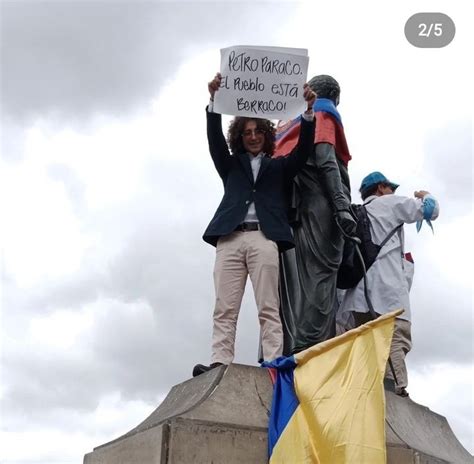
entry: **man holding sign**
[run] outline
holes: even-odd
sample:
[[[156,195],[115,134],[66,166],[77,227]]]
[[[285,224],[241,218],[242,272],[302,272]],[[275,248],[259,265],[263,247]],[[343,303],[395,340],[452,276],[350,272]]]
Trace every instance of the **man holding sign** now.
[[[302,94],[307,106],[302,119],[300,135],[296,147],[289,156],[272,159],[275,141],[275,129],[272,121],[257,118],[237,117],[230,124],[228,135],[229,147],[222,132],[221,115],[213,112],[214,97],[223,83],[219,72],[208,85],[211,98],[207,111],[207,131],[210,153],[216,168],[224,184],[224,197],[203,236],[204,240],[217,248],[214,275],[216,299],[213,321],[212,355],[210,366],[198,364],[193,368],[193,377],[223,364],[228,365],[233,361],[237,320],[248,274],[253,286],[261,330],[263,356],[265,360],[272,360],[282,355],[283,336],[279,312],[279,252],[293,247],[294,243],[286,212],[285,186],[305,164],[313,146],[315,124],[313,108],[316,95],[305,83]]]

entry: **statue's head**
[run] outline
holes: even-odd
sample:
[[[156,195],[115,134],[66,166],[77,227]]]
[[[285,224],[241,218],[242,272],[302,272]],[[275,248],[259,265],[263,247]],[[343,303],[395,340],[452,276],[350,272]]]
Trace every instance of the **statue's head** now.
[[[332,100],[336,106],[339,104],[340,92],[340,88],[338,82],[332,77],[328,75],[319,75],[312,78],[308,83],[312,90],[316,92],[319,98],[326,98]]]

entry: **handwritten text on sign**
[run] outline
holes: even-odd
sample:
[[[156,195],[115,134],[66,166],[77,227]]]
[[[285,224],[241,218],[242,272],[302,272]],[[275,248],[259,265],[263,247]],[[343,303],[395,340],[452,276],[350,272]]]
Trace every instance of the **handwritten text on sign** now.
[[[221,70],[222,78],[221,87],[215,95],[214,112],[225,114],[272,119],[290,119],[296,117],[304,111],[303,85],[306,81],[308,62],[307,50],[283,48],[246,47],[239,46],[221,49]]]

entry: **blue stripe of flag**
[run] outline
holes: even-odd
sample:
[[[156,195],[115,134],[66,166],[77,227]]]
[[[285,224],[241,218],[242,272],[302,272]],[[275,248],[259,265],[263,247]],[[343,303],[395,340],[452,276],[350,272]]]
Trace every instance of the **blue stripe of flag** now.
[[[273,397],[271,411],[269,420],[268,439],[268,452],[270,457],[275,446],[279,438],[295,411],[299,404],[294,388],[294,370],[297,365],[293,356],[288,357],[280,357],[273,361],[261,363],[263,367],[269,367],[277,369],[277,376],[273,391]]]

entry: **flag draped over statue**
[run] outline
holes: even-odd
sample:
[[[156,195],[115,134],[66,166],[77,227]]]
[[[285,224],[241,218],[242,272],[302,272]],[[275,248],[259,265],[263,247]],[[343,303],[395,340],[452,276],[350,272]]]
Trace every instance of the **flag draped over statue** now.
[[[277,369],[269,428],[269,450],[270,464],[285,463],[309,463],[313,464],[364,463],[378,464],[386,462],[385,432],[385,400],[383,380],[393,332],[395,317],[403,311],[399,310],[384,315],[344,334],[316,345],[293,356],[278,359],[263,366]]]

